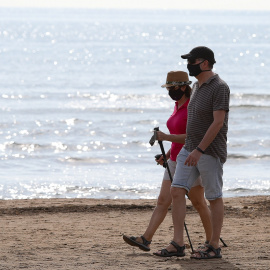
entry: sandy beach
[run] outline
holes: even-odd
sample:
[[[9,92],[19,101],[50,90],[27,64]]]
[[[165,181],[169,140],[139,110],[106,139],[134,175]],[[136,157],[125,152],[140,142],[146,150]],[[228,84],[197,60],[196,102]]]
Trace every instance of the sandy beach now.
[[[190,260],[191,249],[187,248],[185,258],[160,258],[155,256],[151,253],[165,247],[170,242],[173,230],[170,211],[153,239],[150,252],[144,252],[127,245],[122,239],[123,234],[134,235],[138,236],[143,233],[155,205],[155,200],[106,200],[84,199],[45,199],[23,200],[4,200],[0,201],[1,242],[0,269],[67,269],[89,269],[93,270],[116,269],[195,269],[270,269],[270,196],[258,196],[254,197],[225,198],[225,216],[222,237],[228,246],[222,248],[222,259],[204,261]],[[204,241],[203,230],[198,215],[188,201],[186,222],[194,248]]]

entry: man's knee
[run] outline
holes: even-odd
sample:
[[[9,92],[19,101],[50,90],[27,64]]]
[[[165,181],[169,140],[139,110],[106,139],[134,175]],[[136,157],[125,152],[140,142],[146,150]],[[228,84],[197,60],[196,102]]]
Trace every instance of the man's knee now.
[[[186,193],[187,195],[187,190],[183,188],[177,187],[171,187],[171,194],[172,198],[185,197]]]
[[[213,200],[209,199],[208,200],[210,204],[210,206],[215,207],[216,206],[220,206],[224,204],[223,202],[223,198],[221,196],[220,198],[212,199]]]
[[[203,198],[199,200],[195,199],[196,200],[191,200],[192,204],[197,211],[199,212],[206,207],[208,207],[205,199]]]

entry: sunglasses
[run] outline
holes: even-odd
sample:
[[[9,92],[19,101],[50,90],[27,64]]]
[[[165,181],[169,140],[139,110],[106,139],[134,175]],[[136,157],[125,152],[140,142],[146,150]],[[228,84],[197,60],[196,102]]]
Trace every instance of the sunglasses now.
[[[191,65],[195,64],[197,60],[202,60],[201,63],[205,61],[204,59],[198,58],[192,58],[188,59],[188,64],[192,64]]]
[[[190,58],[189,60],[188,58],[188,63],[193,65],[194,64],[195,64],[197,59],[195,58]]]
[[[175,90],[175,86],[169,86],[171,87],[167,87],[165,88],[169,91],[172,90]]]

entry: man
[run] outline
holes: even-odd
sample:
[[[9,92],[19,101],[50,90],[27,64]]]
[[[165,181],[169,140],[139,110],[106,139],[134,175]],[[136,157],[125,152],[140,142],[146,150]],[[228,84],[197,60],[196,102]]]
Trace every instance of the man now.
[[[174,228],[174,235],[173,240],[167,248],[155,253],[155,255],[162,256],[184,256],[184,241],[183,237],[184,225],[184,221],[186,213],[186,203],[185,196],[188,192],[196,179],[201,176],[205,192],[205,196],[209,201],[210,205],[212,229],[212,236],[210,242],[204,249],[193,254],[190,258],[201,259],[221,258],[221,250],[219,246],[219,240],[223,223],[224,209],[222,195],[223,177],[223,166],[227,157],[227,142],[228,120],[230,91],[228,85],[216,74],[212,70],[214,64],[216,63],[213,51],[206,47],[200,46],[193,49],[187,54],[180,56],[185,59],[189,62],[187,66],[190,76],[195,76],[198,81],[193,85],[192,94],[188,108],[187,135],[184,146],[177,157],[177,165],[171,189],[173,205],[172,213]]]

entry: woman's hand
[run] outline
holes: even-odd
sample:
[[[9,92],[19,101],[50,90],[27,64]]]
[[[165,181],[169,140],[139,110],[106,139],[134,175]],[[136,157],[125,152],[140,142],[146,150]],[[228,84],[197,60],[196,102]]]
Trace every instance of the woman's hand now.
[[[159,141],[167,141],[183,144],[185,143],[186,134],[166,134],[160,131],[157,131],[156,134],[156,139]]]
[[[157,131],[157,139],[158,141],[162,141],[166,140],[167,136],[168,135],[160,131]]]
[[[157,161],[157,166],[158,164],[162,166],[163,166],[164,162],[164,159],[162,154],[159,159],[155,159],[156,163]]]

